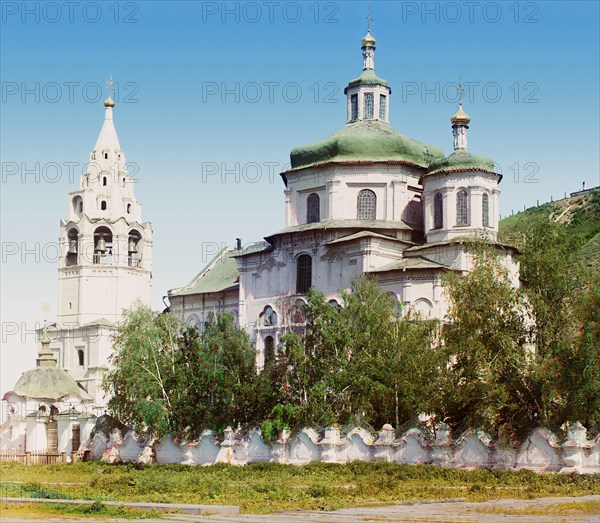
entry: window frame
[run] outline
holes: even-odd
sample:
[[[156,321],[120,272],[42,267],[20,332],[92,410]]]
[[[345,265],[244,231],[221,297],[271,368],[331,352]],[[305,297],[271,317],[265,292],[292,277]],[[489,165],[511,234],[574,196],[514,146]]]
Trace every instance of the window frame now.
[[[307,195],[306,206],[306,223],[315,223],[320,222],[320,197],[318,193],[314,192]]]
[[[434,193],[433,218],[433,229],[441,229],[444,227],[443,210],[444,204],[443,200],[443,196],[440,192]]]
[[[487,192],[484,192],[482,196],[482,226],[485,227],[490,227],[490,223],[489,202],[489,196]]]
[[[302,253],[296,259],[296,294],[305,295],[312,286],[312,256],[306,253]]]
[[[377,212],[377,197],[374,191],[367,189],[361,189],[357,196],[357,220],[376,220]]]
[[[364,119],[374,119],[374,92],[365,92],[363,99],[363,109]],[[370,104],[367,102],[370,101]]]
[[[462,188],[457,191],[456,196],[456,226],[466,226],[470,225],[470,216],[469,193],[466,189]]]

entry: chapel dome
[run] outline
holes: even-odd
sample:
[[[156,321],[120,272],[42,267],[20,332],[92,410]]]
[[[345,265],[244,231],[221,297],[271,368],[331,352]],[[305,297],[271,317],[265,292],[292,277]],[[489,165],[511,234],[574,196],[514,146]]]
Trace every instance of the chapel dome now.
[[[341,163],[366,161],[407,163],[423,168],[427,168],[432,160],[443,157],[444,153],[441,149],[415,141],[403,135],[394,129],[389,123],[379,120],[373,120],[367,119],[350,122],[333,134],[319,142],[294,148],[290,155],[292,169],[304,168],[331,162]]]
[[[447,172],[449,173],[467,171],[482,171],[496,174],[494,167],[494,161],[490,159],[473,155],[463,149],[457,149],[451,154],[445,157],[436,159],[431,162],[427,171],[427,175],[432,175]]]
[[[67,371],[54,367],[37,367],[24,373],[17,382],[14,388],[14,392],[18,395],[26,398],[37,399],[59,400],[65,397],[74,396],[84,399],[90,399],[86,392],[80,388],[75,380]]]
[[[75,396],[85,401],[93,399],[77,383],[73,377],[65,370],[59,369],[53,352],[49,347],[49,341],[44,333],[45,339],[42,340],[42,347],[38,355],[36,367],[22,374],[15,386],[13,392],[18,395],[28,399],[44,399],[56,401],[69,396]]]
[[[350,81],[347,87],[345,89],[345,93],[350,88],[355,87],[361,85],[381,85],[388,88],[388,82],[385,80],[378,77],[374,70],[374,69],[367,68],[362,71],[360,76]]]

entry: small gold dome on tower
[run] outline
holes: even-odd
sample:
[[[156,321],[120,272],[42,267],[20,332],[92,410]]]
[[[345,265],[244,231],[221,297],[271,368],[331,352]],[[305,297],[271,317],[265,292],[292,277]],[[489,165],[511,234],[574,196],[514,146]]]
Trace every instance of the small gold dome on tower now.
[[[110,95],[105,101],[104,104],[105,107],[115,107],[116,104],[115,103],[111,97]]]
[[[471,119],[469,115],[463,110],[462,105],[463,104],[460,104],[458,109],[455,114],[451,117],[451,123],[454,125],[460,124],[467,125],[470,123]]]
[[[376,41],[374,37],[370,34],[370,30],[368,32],[362,40],[362,46],[375,46]]]

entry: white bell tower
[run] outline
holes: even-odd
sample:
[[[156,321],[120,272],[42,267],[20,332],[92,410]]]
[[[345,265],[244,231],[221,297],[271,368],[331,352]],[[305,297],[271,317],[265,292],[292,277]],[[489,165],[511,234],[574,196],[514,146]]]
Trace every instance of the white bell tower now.
[[[149,305],[152,273],[152,231],[150,222],[142,222],[141,206],[134,195],[135,179],[128,174],[125,155],[120,146],[113,119],[115,103],[110,95],[105,102],[105,116],[101,131],[89,158],[89,164],[81,179],[79,190],[68,194],[68,217],[60,221],[59,298],[57,319],[58,327],[58,339],[53,344],[58,350],[59,366],[68,370],[83,387],[101,404],[103,396],[100,387],[102,372],[109,364],[108,359],[112,351],[111,336],[117,322],[121,319],[123,309],[128,309],[136,300]],[[112,90],[112,78],[108,86]]]

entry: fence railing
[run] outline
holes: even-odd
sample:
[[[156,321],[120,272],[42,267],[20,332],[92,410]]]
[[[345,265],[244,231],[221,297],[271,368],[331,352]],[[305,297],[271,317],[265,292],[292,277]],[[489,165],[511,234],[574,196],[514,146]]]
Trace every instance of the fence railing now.
[[[67,454],[63,452],[57,452],[37,451],[29,452],[7,451],[0,451],[0,462],[17,462],[23,464],[42,464],[46,465],[60,463],[67,463]]]

